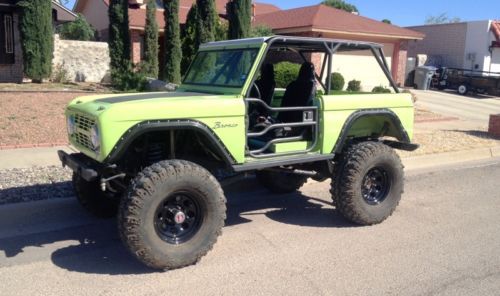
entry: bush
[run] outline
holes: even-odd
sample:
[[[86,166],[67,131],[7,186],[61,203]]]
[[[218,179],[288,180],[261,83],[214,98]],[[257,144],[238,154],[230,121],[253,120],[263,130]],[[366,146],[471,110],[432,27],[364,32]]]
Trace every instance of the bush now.
[[[66,23],[60,26],[58,29],[61,39],[71,40],[90,41],[95,40],[95,31],[92,27],[80,13],[75,20],[76,21]]]
[[[142,91],[146,89],[147,80],[143,73],[131,71],[127,71],[119,73],[114,73],[113,87],[119,90],[124,91]]]
[[[356,79],[349,81],[348,84],[347,91],[354,92],[362,91],[361,90],[361,81],[355,80]]]
[[[56,64],[53,70],[52,77],[51,81],[57,83],[68,83],[70,80],[69,73],[65,67],[63,62],[63,64]]]
[[[334,90],[338,91],[343,90],[345,84],[345,80],[343,76],[339,73],[337,72],[333,72],[331,78],[331,90]]]
[[[391,93],[391,90],[389,88],[382,86],[377,86],[372,89],[372,93]]]
[[[276,87],[281,88],[285,88],[293,81],[298,77],[299,72],[301,65],[296,63],[286,62],[281,62],[275,65],[275,73]]]

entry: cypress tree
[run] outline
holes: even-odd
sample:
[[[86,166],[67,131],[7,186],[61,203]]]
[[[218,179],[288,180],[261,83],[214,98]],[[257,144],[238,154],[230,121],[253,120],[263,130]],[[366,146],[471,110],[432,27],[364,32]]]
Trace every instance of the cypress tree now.
[[[251,22],[251,0],[231,0],[226,4],[227,15],[229,23],[228,34],[228,39],[235,39],[246,38],[250,36]]]
[[[194,57],[199,46],[200,42],[198,31],[198,11],[196,3],[194,3],[188,13],[185,25],[184,32],[182,40],[182,57],[181,68],[182,74],[185,74]]]
[[[108,43],[109,45],[110,63],[112,84],[120,88],[125,89],[129,87],[123,85],[125,80],[130,76],[132,71],[130,55],[130,39],[128,13],[128,0],[111,0],[108,8],[109,22],[109,39]]]
[[[196,2],[197,4],[199,20],[198,19],[199,29],[198,35],[199,33],[200,44],[212,41],[214,41],[217,29],[218,21],[218,15],[216,10],[215,1],[213,0],[197,0]]]
[[[48,78],[51,74],[52,67],[53,47],[52,8],[52,1],[42,0],[27,0],[18,2],[18,4],[22,9],[21,17],[19,27],[21,34],[23,55],[24,71],[25,75],[31,78],[33,82],[41,83],[43,78]]]
[[[164,6],[165,30],[164,28],[165,36],[164,40],[165,54],[165,62],[162,77],[165,81],[177,84],[179,84],[181,80],[180,68],[182,56],[180,40],[179,10],[179,0],[163,0]]]
[[[156,19],[156,5],[155,0],[148,0],[146,8],[145,40],[144,45],[144,61],[141,69],[144,74],[154,78],[158,78],[159,67],[158,62],[158,25]]]

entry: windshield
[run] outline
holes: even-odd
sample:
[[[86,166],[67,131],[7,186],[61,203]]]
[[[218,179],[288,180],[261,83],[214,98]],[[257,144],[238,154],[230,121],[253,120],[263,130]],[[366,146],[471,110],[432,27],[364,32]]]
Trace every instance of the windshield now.
[[[225,87],[242,87],[245,82],[256,57],[258,49],[239,49],[235,50],[202,51],[198,53],[182,83],[186,84],[205,85]]]

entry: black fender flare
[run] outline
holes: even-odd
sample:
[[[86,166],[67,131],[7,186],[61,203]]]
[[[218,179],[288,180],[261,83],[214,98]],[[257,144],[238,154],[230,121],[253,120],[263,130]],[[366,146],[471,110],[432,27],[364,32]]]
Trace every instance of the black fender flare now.
[[[194,130],[199,132],[205,136],[218,151],[226,164],[231,166],[237,163],[233,156],[232,156],[218,136],[205,124],[199,121],[190,119],[181,119],[177,120],[150,120],[141,122],[136,124],[130,128],[122,135],[120,139],[115,145],[104,161],[106,163],[112,163],[118,160],[124,154],[126,150],[132,143],[136,139],[143,134],[154,131],[181,130]]]
[[[354,112],[348,117],[343,126],[336,144],[335,145],[332,152],[335,153],[341,153],[342,151],[350,129],[357,120],[364,117],[377,116],[384,116],[388,117],[399,132],[398,140],[403,143],[409,143],[411,142],[407,132],[404,128],[400,120],[396,114],[390,109],[382,108],[384,109],[364,109],[358,110]]]

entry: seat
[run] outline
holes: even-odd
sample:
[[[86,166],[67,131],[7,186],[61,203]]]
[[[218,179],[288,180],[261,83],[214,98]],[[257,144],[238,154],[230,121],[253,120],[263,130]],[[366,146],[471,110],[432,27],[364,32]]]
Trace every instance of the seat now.
[[[276,85],[274,70],[274,66],[271,64],[266,64],[262,66],[260,78],[255,82],[259,89],[261,94],[261,98],[264,102],[270,106],[273,98]]]
[[[316,93],[315,71],[313,63],[308,62],[304,62],[301,67],[297,79],[289,84],[286,89],[285,93],[283,97],[281,107],[290,107],[311,106]],[[303,112],[281,112],[278,116],[278,120],[282,122],[303,122]]]

